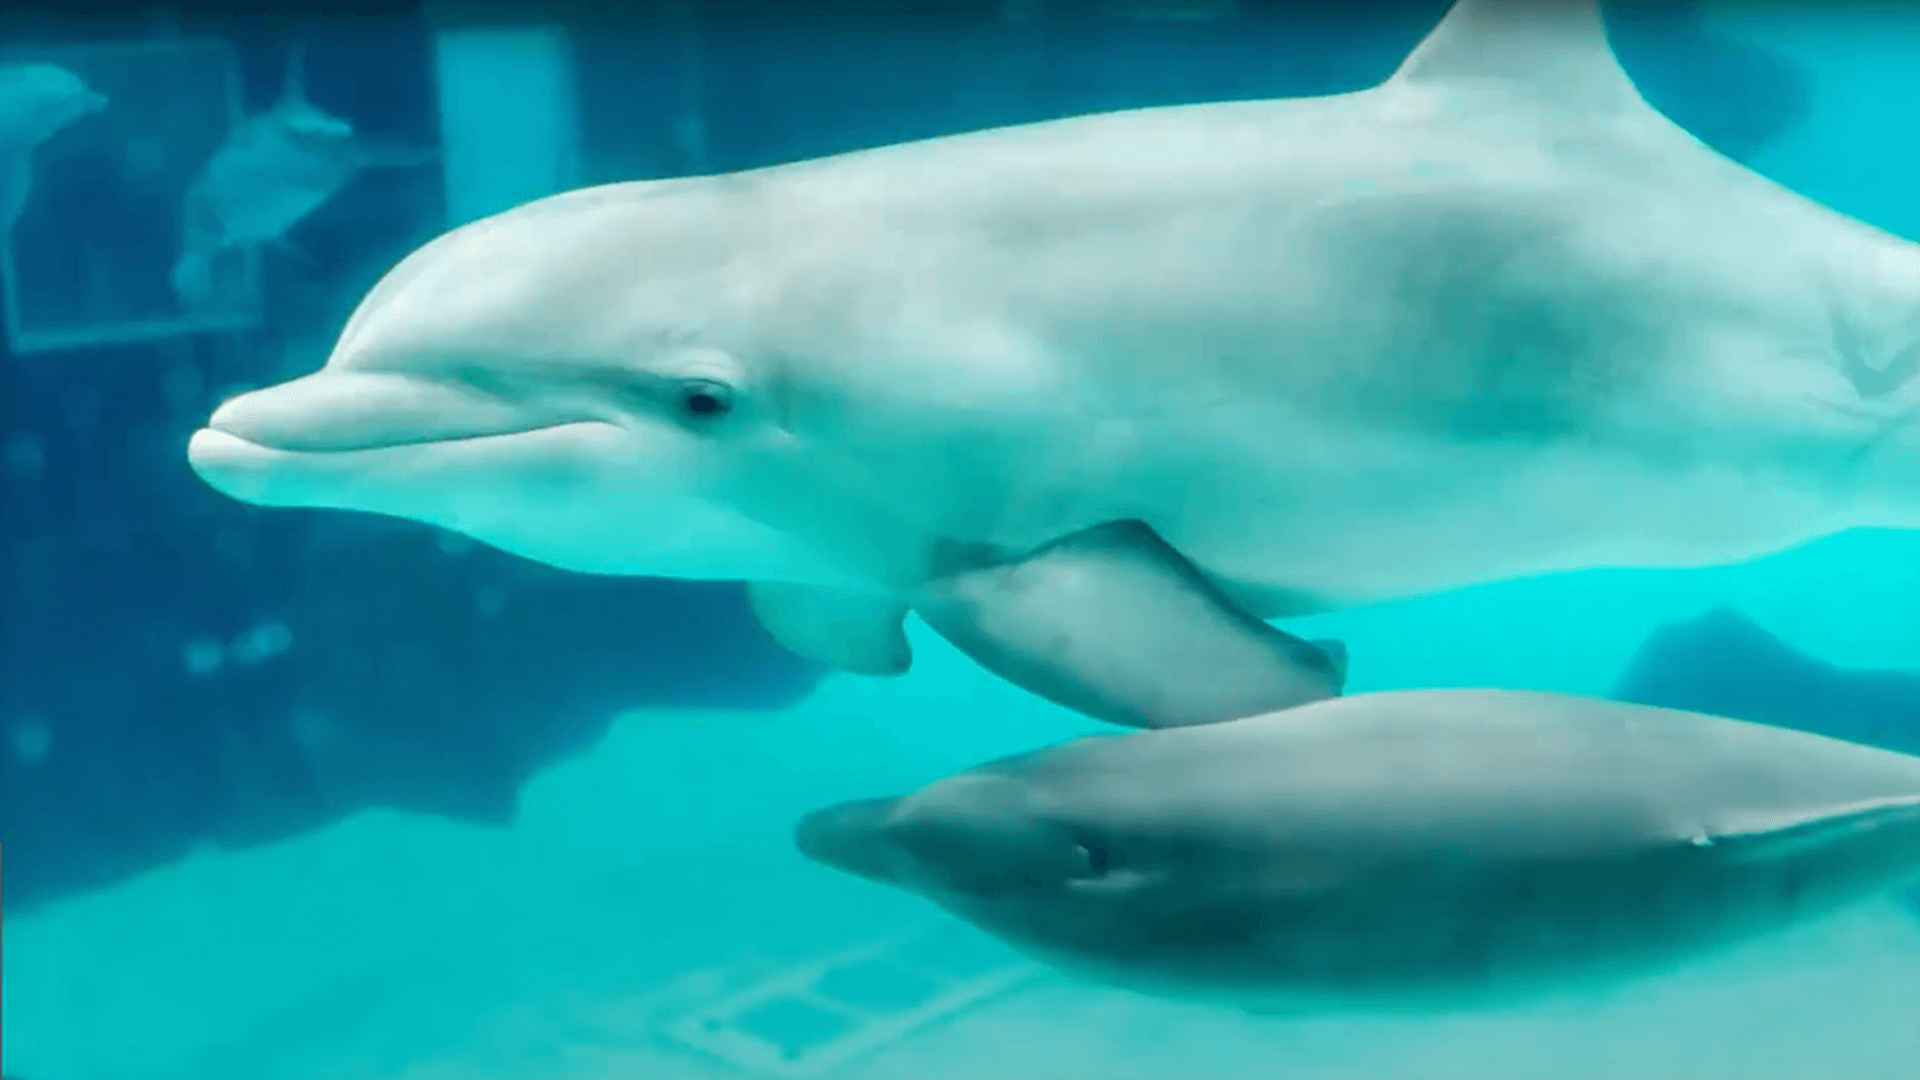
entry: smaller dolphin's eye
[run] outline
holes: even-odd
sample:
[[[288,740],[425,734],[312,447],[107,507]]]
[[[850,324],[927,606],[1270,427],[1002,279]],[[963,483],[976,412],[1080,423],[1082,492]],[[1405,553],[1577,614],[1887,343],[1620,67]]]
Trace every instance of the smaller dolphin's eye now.
[[[720,383],[708,380],[696,379],[683,382],[679,391],[680,408],[691,418],[703,420],[709,420],[726,414],[732,408],[732,394],[730,388]]]
[[[1097,874],[1105,873],[1109,868],[1110,863],[1109,854],[1106,848],[1098,845],[1083,844],[1078,847],[1088,869]]]

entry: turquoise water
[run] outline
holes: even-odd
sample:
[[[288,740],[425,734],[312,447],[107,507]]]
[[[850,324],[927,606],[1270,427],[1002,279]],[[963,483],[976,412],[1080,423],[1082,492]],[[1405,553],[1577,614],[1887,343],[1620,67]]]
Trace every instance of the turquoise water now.
[[[833,799],[899,790],[995,756],[1092,730],[1094,725],[991,681],[930,635],[918,635],[925,668],[894,684],[835,677],[803,705],[783,713],[628,714],[600,748],[539,778],[514,828],[500,833],[377,812],[263,852],[201,855],[135,883],[7,926],[5,1017],[9,1070],[95,1077],[525,1077],[720,1078],[754,1074],[674,1039],[674,1025],[793,970],[875,943],[953,929],[931,906],[806,864],[787,843],[793,817]],[[1496,1013],[1439,1019],[1308,1018],[1276,1021],[1086,988],[1035,970],[1003,991],[816,1075],[850,1078],[1091,1077],[1904,1077],[1920,1048],[1912,1007],[1920,992],[1920,919],[1889,902],[1683,972],[1608,994]],[[1898,533],[1856,533],[1743,567],[1691,572],[1593,572],[1492,586],[1311,620],[1309,629],[1343,635],[1370,662],[1356,669],[1356,690],[1423,685],[1508,685],[1602,693],[1632,644],[1660,622],[1731,600],[1806,647],[1850,664],[1920,667],[1914,640],[1896,633],[1920,599],[1920,542]],[[961,941],[962,961],[922,967],[962,973],[1015,962],[981,941]],[[804,1041],[811,1028],[774,1019],[770,1031]]]
[[[983,761],[1101,728],[992,678],[914,624],[915,670],[897,681],[830,674],[799,703],[779,708],[643,708],[622,713],[604,737],[542,766],[507,827],[373,808],[244,849],[210,845],[5,921],[0,1021],[8,1080],[731,1080],[754,1077],[866,1080],[1290,1079],[1908,1078],[1920,1060],[1920,916],[1892,899],[1664,977],[1514,1009],[1441,1017],[1258,1017],[1091,988],[1025,962],[918,899],[842,876],[800,858],[789,839],[797,815],[835,800],[903,791]],[[1604,695],[1638,646],[1658,626],[1731,604],[1797,648],[1843,666],[1920,671],[1920,534],[1857,531],[1744,565],[1688,571],[1597,570],[1479,587],[1287,622],[1295,634],[1343,638],[1356,658],[1350,690],[1495,685]],[[1818,16],[1792,10],[1727,8],[1710,25],[1806,67],[1819,93],[1749,164],[1801,192],[1895,232],[1920,238],[1910,133],[1920,93],[1920,15]],[[668,161],[728,164],[750,141],[730,128],[723,86],[704,142],[662,122],[634,147],[586,148],[582,173],[480,175],[464,192],[473,210],[542,193],[539,186]],[[812,102],[817,131],[768,134],[755,153],[792,157],[967,126],[961,104],[929,117],[909,90],[861,113],[856,87]],[[260,384],[312,357],[285,342],[330,338],[355,290],[278,306],[260,329],[277,347],[199,363],[202,374]],[[1198,83],[1127,67],[1152,38],[1133,37],[1074,54],[1106,80],[1112,105],[1181,98]],[[178,456],[168,438],[199,421],[217,377],[133,453]],[[604,65],[582,108],[619,117]],[[372,274],[403,229],[363,245]],[[1034,111],[997,75],[980,89]],[[376,216],[336,220],[337,228],[373,230]],[[1179,47],[1203,61],[1213,36]],[[656,122],[684,108],[654,98]],[[986,37],[980,56],[1012,64]],[[652,44],[655,74],[673,51]],[[1255,71],[1243,46],[1231,63]]]

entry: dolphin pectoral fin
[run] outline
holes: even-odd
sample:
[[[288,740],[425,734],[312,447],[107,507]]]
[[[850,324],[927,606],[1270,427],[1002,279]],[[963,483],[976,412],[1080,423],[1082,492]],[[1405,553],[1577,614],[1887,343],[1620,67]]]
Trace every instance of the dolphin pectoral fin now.
[[[776,582],[754,582],[749,585],[750,604],[762,626],[780,645],[803,657],[825,663],[852,673],[873,676],[896,676],[908,671],[913,656],[902,625],[908,606],[890,597],[851,590]]]
[[[1054,542],[1017,561],[967,567],[931,581],[912,596],[913,608],[927,624],[988,670],[1040,696],[1093,717],[1130,727],[1155,728],[1208,724],[1278,710],[1337,695],[1343,686],[1345,658],[1267,625],[1238,608],[1198,570],[1142,522],[1106,523]]]

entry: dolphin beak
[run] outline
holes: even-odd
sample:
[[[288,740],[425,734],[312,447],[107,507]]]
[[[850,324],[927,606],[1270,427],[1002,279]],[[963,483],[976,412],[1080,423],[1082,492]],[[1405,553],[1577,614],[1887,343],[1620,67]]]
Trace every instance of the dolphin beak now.
[[[460,385],[399,374],[323,371],[275,386],[239,395],[220,405],[207,423],[208,429],[266,448],[299,453],[327,453],[435,443],[530,431],[581,418],[552,416],[531,417],[524,406]]]
[[[896,859],[891,856],[891,843],[887,835],[899,798],[874,798],[841,803],[806,814],[795,827],[795,843],[800,852],[808,858],[838,870],[883,884],[897,884]]]
[[[621,441],[611,425],[528,407],[462,384],[394,373],[326,370],[279,385],[239,395],[222,404],[188,443],[188,463],[207,484],[232,497],[261,505],[325,506],[386,512],[405,509],[408,475],[432,467],[457,468],[460,463],[500,462],[500,436],[515,439],[520,452],[510,458],[525,470],[591,453],[587,446]],[[390,498],[402,500],[389,509]]]

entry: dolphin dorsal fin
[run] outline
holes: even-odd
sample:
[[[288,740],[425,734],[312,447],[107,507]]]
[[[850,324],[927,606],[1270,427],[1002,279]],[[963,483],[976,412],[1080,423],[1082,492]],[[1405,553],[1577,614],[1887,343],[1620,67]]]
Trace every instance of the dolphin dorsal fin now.
[[[1587,111],[1598,109],[1650,109],[1617,61],[1608,40],[1597,0],[1458,0],[1428,35],[1410,54],[1385,85],[1438,87],[1452,85],[1504,86],[1508,91],[1536,102]]]
[[[304,66],[308,42],[311,32],[310,26],[302,25],[296,32],[289,45],[279,104],[280,109],[310,107],[305,88]]]

